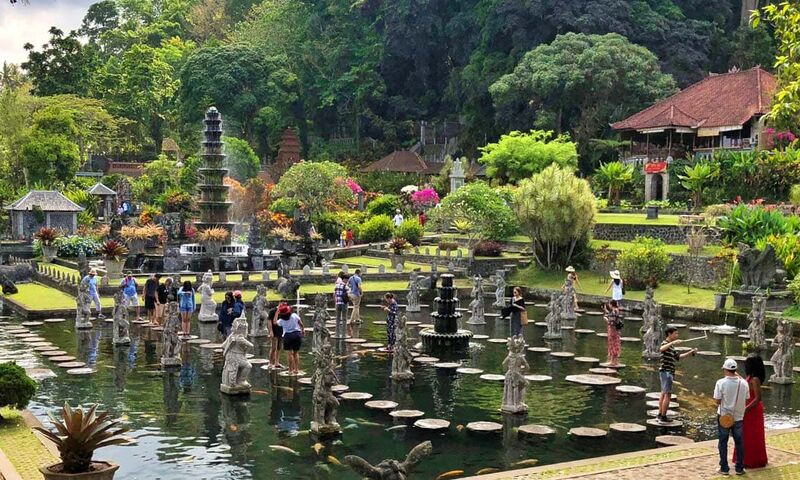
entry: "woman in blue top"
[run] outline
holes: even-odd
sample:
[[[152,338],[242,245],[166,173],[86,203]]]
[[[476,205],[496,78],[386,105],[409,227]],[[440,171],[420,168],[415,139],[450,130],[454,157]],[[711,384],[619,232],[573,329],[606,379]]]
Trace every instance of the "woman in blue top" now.
[[[293,312],[289,305],[284,304],[279,306],[278,315],[278,324],[283,328],[283,347],[288,353],[288,370],[289,375],[299,375],[299,350],[302,344],[302,338],[304,335],[304,326],[299,315]]]
[[[233,321],[241,316],[243,309],[243,303],[235,301],[233,292],[229,291],[225,295],[225,299],[221,304],[218,316],[219,322],[218,329],[225,339],[229,335]]]
[[[395,332],[395,328],[398,305],[394,296],[393,293],[386,293],[384,297],[386,304],[383,308],[386,313],[387,311],[387,318],[386,322],[388,351],[392,353],[396,337]]]
[[[191,282],[187,280],[184,282],[182,287],[178,290],[177,297],[182,324],[183,335],[189,335],[190,329],[191,316],[195,309],[195,291],[192,287]]]

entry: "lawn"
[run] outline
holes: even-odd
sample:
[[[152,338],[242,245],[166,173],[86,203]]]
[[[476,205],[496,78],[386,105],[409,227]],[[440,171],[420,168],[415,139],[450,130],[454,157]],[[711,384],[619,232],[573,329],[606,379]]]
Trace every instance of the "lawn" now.
[[[660,283],[655,292],[655,298],[659,303],[713,309],[714,305],[714,290],[693,287],[689,295],[686,286],[666,283]],[[510,283],[526,286],[556,289],[561,287],[565,278],[564,273],[559,271],[555,272],[543,271],[533,266],[520,270],[512,276]],[[607,276],[587,271],[579,271],[580,287],[576,290],[580,293],[595,295],[609,295],[606,291],[609,281]],[[627,290],[626,298],[636,300],[643,300],[645,292]]]
[[[640,213],[598,213],[596,217],[596,223],[615,224],[624,224],[631,225],[635,224],[650,225],[679,225],[678,215],[663,214],[659,215],[659,218],[654,220],[647,220],[644,212]]]
[[[19,413],[7,408],[2,408],[0,414],[3,418],[0,422],[0,447],[23,480],[40,480],[42,476],[38,469],[39,465],[56,463],[57,459],[50,453],[29,428]]]
[[[610,249],[624,251],[632,246],[632,242],[600,240],[591,240],[591,247],[596,249],[607,244]],[[688,255],[687,246],[681,244],[675,245],[669,244],[665,246],[666,252],[672,254],[684,254]],[[703,255],[712,256],[717,254],[721,250],[721,246],[717,245],[707,245],[702,252]]]

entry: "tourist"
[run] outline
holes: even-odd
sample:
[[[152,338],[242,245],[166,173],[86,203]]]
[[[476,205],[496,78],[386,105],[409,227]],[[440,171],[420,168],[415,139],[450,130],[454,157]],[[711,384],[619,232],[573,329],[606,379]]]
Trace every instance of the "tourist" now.
[[[140,308],[138,297],[138,286],[136,281],[131,272],[127,270],[125,278],[121,281],[120,287],[123,291],[125,300],[125,307],[128,308],[132,305],[136,307],[136,319],[141,321]]]
[[[567,273],[567,279],[572,281],[573,287],[573,300],[574,308],[577,309],[578,307],[577,294],[577,290],[580,284],[576,270],[573,266],[568,266],[565,270]]]
[[[97,314],[97,318],[100,319],[106,318],[105,317],[102,312],[99,294],[97,287],[96,271],[93,267],[88,273],[82,280],[84,282],[88,285],[88,292],[91,300],[95,303]]]
[[[157,300],[158,278],[154,272],[145,283],[143,292],[145,307],[147,312],[148,322],[152,325],[158,325],[156,318],[156,304]]]
[[[242,312],[241,305],[235,301],[233,292],[229,291],[225,293],[224,299],[220,306],[220,310],[218,314],[218,329],[224,339],[229,335],[234,320],[240,316]]]
[[[358,324],[362,323],[360,315],[360,304],[363,294],[361,273],[360,269],[356,269],[353,276],[349,278],[347,285],[349,292],[349,299],[353,306],[353,310],[352,310],[349,323],[352,324]]]
[[[346,231],[346,246],[350,247],[353,246],[354,242],[354,234],[352,229],[348,228]]]
[[[302,345],[302,338],[304,335],[304,326],[300,317],[297,313],[293,313],[290,305],[284,304],[278,309],[278,324],[283,328],[283,347],[288,353],[288,367],[290,376],[299,374],[299,351]]]
[[[713,395],[718,407],[717,411],[718,419],[718,447],[720,459],[720,468],[718,472],[723,475],[728,475],[730,471],[727,456],[729,436],[733,436],[736,451],[745,453],[736,458],[735,471],[737,475],[745,474],[743,461],[747,453],[744,447],[743,434],[743,421],[747,400],[749,396],[749,390],[747,385],[737,373],[737,361],[731,358],[724,360],[722,368],[725,376],[716,382]]]
[[[418,220],[420,224],[424,229],[425,226],[426,221],[427,223],[427,218],[424,212],[420,212],[418,215]]]
[[[268,314],[272,334],[271,339],[271,345],[269,359],[271,368],[276,369],[281,369],[285,368],[280,362],[280,352],[282,348],[283,338],[283,328],[278,323],[278,313],[281,307],[289,303],[285,300],[281,300],[278,305],[277,305],[270,310]]]
[[[660,347],[661,356],[660,360],[659,373],[661,388],[661,392],[657,420],[664,423],[670,422],[667,416],[668,409],[671,399],[673,382],[676,369],[676,363],[680,360],[689,356],[694,356],[699,349],[695,348],[679,355],[674,346],[680,345],[681,341],[678,337],[678,329],[674,327],[668,327],[665,331],[665,338]]]
[[[337,333],[339,330],[339,325],[344,325],[347,321],[346,317],[348,301],[347,287],[348,277],[343,271],[340,271],[335,282],[334,291],[334,297],[336,312],[336,317]]]
[[[339,246],[341,247],[345,247],[346,245],[347,232],[346,229],[343,229],[340,234],[339,242]]]
[[[174,301],[177,301],[177,292],[178,290],[172,277],[167,277],[165,280],[164,285],[167,295],[167,303]]]
[[[157,287],[156,296],[157,305],[156,312],[156,317],[158,322],[163,325],[167,305],[169,301],[169,288],[165,281],[164,283],[159,283]]]
[[[404,220],[404,218],[402,214],[400,209],[396,209],[396,213],[394,217],[393,218],[393,223],[395,227],[396,228],[397,228],[401,225]]]
[[[184,281],[183,286],[177,291],[177,299],[179,306],[179,310],[182,326],[182,332],[185,336],[190,334],[191,317],[196,307],[195,300],[195,291],[192,287],[191,281]]]
[[[616,300],[611,300],[608,304],[604,304],[603,308],[604,314],[604,318],[607,324],[607,360],[609,367],[614,368],[619,367],[619,357],[621,349],[621,341],[620,332],[623,327],[622,316],[619,309],[619,306]]]
[[[623,297],[625,292],[623,279],[622,281],[619,270],[614,270],[609,272],[610,278],[611,276],[611,281],[606,290],[606,294],[610,290],[612,295],[612,299],[616,301],[619,305]]]
[[[386,324],[388,351],[392,353],[396,338],[395,330],[398,307],[395,297],[393,293],[386,293],[384,296],[385,306],[384,304],[383,309],[387,314]]]
[[[512,300],[510,306],[510,331],[512,336],[522,335],[522,318],[523,312],[526,312],[525,306],[525,302],[522,296],[522,291],[520,287],[514,287],[512,293]]]
[[[743,422],[743,429],[744,459],[743,464],[745,468],[761,468],[767,465],[768,460],[765,442],[764,409],[762,401],[761,387],[766,378],[764,362],[758,354],[751,354],[745,359],[744,366],[745,373],[749,388],[749,400],[746,405]],[[734,449],[734,463],[739,453]]]

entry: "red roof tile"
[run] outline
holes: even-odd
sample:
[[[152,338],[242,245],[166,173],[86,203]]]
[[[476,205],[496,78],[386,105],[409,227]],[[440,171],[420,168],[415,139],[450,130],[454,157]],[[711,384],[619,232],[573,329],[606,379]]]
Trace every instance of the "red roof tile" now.
[[[418,173],[428,171],[428,165],[416,153],[409,151],[394,151],[383,158],[363,168],[362,172],[383,171],[412,173]]]
[[[685,127],[691,128],[742,125],[755,115],[768,113],[772,97],[776,90],[776,81],[772,74],[758,67],[747,70],[722,74],[713,74],[677,93],[623,120],[610,125],[617,130],[635,130],[652,128]]]

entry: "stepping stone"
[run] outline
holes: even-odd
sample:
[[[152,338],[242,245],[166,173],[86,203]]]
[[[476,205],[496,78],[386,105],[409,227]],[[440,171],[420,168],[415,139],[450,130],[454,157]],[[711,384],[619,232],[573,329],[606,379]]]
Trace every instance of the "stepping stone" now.
[[[604,338],[608,337],[608,334],[604,332],[599,332],[595,334],[596,336]]]
[[[448,429],[450,425],[449,421],[441,419],[421,419],[414,422],[414,426],[418,428],[429,430],[441,430]]]
[[[546,353],[551,352],[551,349],[546,347],[530,347],[526,349],[531,352],[538,353]]]
[[[683,426],[683,422],[678,420],[672,420],[668,422],[662,422],[657,419],[653,418],[646,421],[647,424],[654,427],[665,428],[679,428]]]
[[[580,308],[576,308],[573,310],[577,313],[581,314],[586,313],[586,309]]]
[[[41,354],[42,355],[46,357],[53,357],[64,356],[68,353],[67,352],[62,350],[54,350],[50,351],[42,351]]]
[[[44,325],[44,322],[38,321],[25,321],[27,322],[23,322],[20,324],[24,327],[38,327]]]
[[[547,375],[530,374],[524,376],[526,380],[535,382],[539,382],[548,381],[552,380],[552,377]]]
[[[492,381],[503,382],[505,377],[504,376],[504,375],[497,374],[493,374],[489,373],[491,374],[481,374],[479,378],[483,380]]]
[[[164,329],[164,327],[158,326],[153,326],[155,327],[151,327],[151,331],[156,332],[162,332]]]
[[[616,375],[618,370],[610,368],[599,367],[597,368],[590,368],[589,371],[590,373],[604,375]]]
[[[296,372],[298,373],[290,373],[287,369],[286,371],[282,371],[278,373],[278,376],[285,377],[296,377],[305,376],[307,372],[301,371]],[[337,391],[332,389],[333,393],[337,393]]]
[[[52,378],[58,376],[52,370],[44,368],[26,368],[25,371],[28,376],[35,380],[43,380],[48,378]]]
[[[658,409],[659,405],[659,401],[657,400],[651,400],[646,402],[647,407],[654,408]],[[678,403],[670,401],[668,408],[669,409],[679,409],[680,407]]]
[[[741,334],[737,336],[739,337],[737,338],[746,339],[750,339],[750,336],[746,334]]]
[[[703,326],[692,326],[688,328],[690,331],[694,331],[703,332],[708,331],[713,327]]]
[[[422,324],[422,322],[418,321],[407,321],[406,324],[408,326],[412,326],[410,327],[417,326],[418,326]]]
[[[582,334],[592,334],[596,333],[596,331],[591,329],[574,329],[575,333]]]
[[[466,429],[472,432],[479,433],[494,433],[502,431],[503,427],[500,423],[484,421],[478,421],[476,422],[470,422],[466,425]]]
[[[489,338],[487,341],[487,342],[495,344],[505,344],[507,343],[507,339],[493,338]]]
[[[793,367],[793,372],[798,373],[800,373],[800,367]]]
[[[77,361],[68,361],[66,362],[62,362],[57,364],[59,367],[68,369],[85,367],[86,363],[85,362]]]
[[[375,325],[386,325],[386,321],[373,321],[375,322],[371,322]]]
[[[36,336],[35,337],[31,337],[21,338],[20,340],[24,342],[29,344],[33,343],[46,342],[46,339]]]
[[[66,370],[66,374],[67,373],[71,375],[87,375],[96,373],[96,369],[84,367],[82,368],[73,368]]]
[[[25,333],[16,333],[12,334],[12,337],[17,338],[27,338],[38,337],[38,333],[32,333],[28,331],[25,331]]]
[[[45,346],[35,346],[33,350],[40,353],[54,351],[59,351],[59,348],[55,346],[49,345]]]
[[[518,434],[522,436],[546,436],[553,435],[557,432],[552,428],[544,425],[532,424],[527,425],[523,425],[518,428]]]
[[[587,310],[585,313],[585,315],[592,316],[602,316],[603,314],[603,312],[598,310]]]
[[[534,322],[534,325],[538,327],[547,327],[547,323],[545,322]]]
[[[64,318],[50,318],[44,320],[44,323],[49,323],[47,324],[54,323],[61,323],[66,321],[66,319]]]
[[[609,368],[621,369],[626,367],[627,365],[622,363],[618,363],[616,366],[612,365],[608,362],[604,362],[599,364],[600,367]]]
[[[499,314],[495,313],[484,313],[484,316],[488,318],[499,318],[500,316]]]
[[[365,402],[364,406],[371,409],[382,410],[391,410],[397,407],[398,403],[393,401],[385,400],[373,400]]]
[[[575,328],[574,326],[568,325],[562,325],[562,330],[574,330]]]
[[[473,375],[481,374],[485,371],[484,370],[476,368],[465,367],[461,367],[456,369],[456,372],[460,374]]]
[[[702,356],[721,356],[721,354],[720,352],[712,351],[699,351],[695,354]]]
[[[6,330],[6,332],[13,336],[17,335],[18,334],[24,334],[31,333],[28,329],[24,328],[16,328],[12,329]],[[32,334],[35,335],[37,334]]]
[[[589,427],[577,427],[569,429],[568,435],[579,438],[601,438],[607,436],[607,431],[601,429]]]
[[[249,360],[252,365],[264,365],[269,363],[269,359],[259,358],[254,358]]]
[[[298,383],[305,385],[312,385],[312,379],[309,377],[302,377],[298,379]]]
[[[651,410],[647,410],[646,413],[649,416],[656,417],[659,413],[658,409],[653,409]],[[668,410],[666,414],[668,418],[671,417],[676,417],[679,415],[677,411],[672,410]]]
[[[403,419],[407,420],[419,418],[424,416],[424,412],[418,410],[408,409],[402,410],[394,410],[389,413],[390,416],[397,419]]]
[[[472,337],[473,340],[485,340],[489,339],[489,337],[488,335],[478,334],[474,334]]]
[[[370,400],[373,396],[372,394],[364,392],[345,392],[338,397],[345,400]]]
[[[711,332],[720,335],[733,335],[737,334],[737,332],[733,330],[714,330]]]
[[[135,325],[149,325],[149,322],[145,320],[134,320],[130,322]]]
[[[104,318],[104,323],[109,324],[113,324],[114,322],[113,318],[106,318],[105,320]]]
[[[662,446],[673,446],[694,443],[696,442],[690,438],[682,436],[674,435],[660,435],[655,437],[656,443]]]
[[[572,358],[576,355],[572,352],[563,351],[559,351],[557,352],[552,352],[549,354],[553,357],[562,358]]]
[[[616,432],[625,433],[640,433],[646,431],[646,426],[633,423],[613,423],[609,425],[609,429]]]
[[[676,346],[678,347],[674,347],[674,350],[678,352],[684,352],[692,350],[692,347],[688,347]]]
[[[365,348],[371,349],[384,347],[385,346],[381,343],[367,342],[369,343],[364,343],[361,345],[364,349]]]
[[[34,350],[38,347],[52,346],[52,344],[51,342],[43,341],[41,342],[37,342],[29,343],[29,347],[34,347]]]
[[[191,339],[186,342],[187,344],[196,345],[202,345],[211,343],[211,340],[199,338],[195,338],[197,339]]]
[[[222,347],[222,344],[218,343],[201,343],[203,344],[199,344],[201,349],[208,349],[213,350],[218,349]]]
[[[413,360],[414,362],[426,364],[427,363],[435,363],[439,362],[439,359],[435,357],[421,356],[417,357],[416,356]]]
[[[340,384],[336,385],[333,385],[330,390],[334,393],[339,394],[343,393],[349,390],[350,387],[346,385]]]
[[[607,375],[589,374],[579,374],[577,375],[569,375],[565,377],[565,380],[583,385],[597,386],[614,385],[621,383],[621,379]]]
[[[660,397],[661,393],[659,392],[650,392],[646,394],[646,398],[656,400],[660,400]],[[672,395],[671,393],[671,400],[675,400],[677,399],[677,395],[673,393]]]
[[[638,322],[643,321],[643,318],[640,316],[626,316],[625,315],[624,320],[629,321]]]
[[[742,362],[746,361],[746,357],[744,356],[728,356],[728,358],[731,358],[737,361],[738,362]]]
[[[585,363],[598,363],[600,360],[598,358],[592,357],[586,357],[581,356],[573,358],[576,362]]]
[[[676,328],[686,328],[687,326],[686,324],[680,323],[669,323],[668,322],[667,327]]]
[[[360,344],[367,343],[367,339],[357,338],[348,338],[344,339],[345,343],[354,344]]]
[[[533,306],[537,308],[546,308],[550,305],[543,303],[534,303]]]
[[[640,338],[636,337],[621,337],[620,340],[624,342],[640,342],[641,340]]]
[[[76,360],[75,356],[63,355],[61,356],[55,356],[49,357],[49,361],[50,360],[57,363],[62,362],[70,362]]]
[[[223,348],[218,348],[213,350],[213,353],[222,354],[224,352]]]
[[[615,390],[621,393],[630,394],[639,394],[643,393],[647,390],[641,387],[629,385],[620,385],[615,387]]]
[[[438,363],[434,363],[433,366],[437,368],[444,369],[458,369],[461,365],[460,363],[452,362],[440,362]]]

